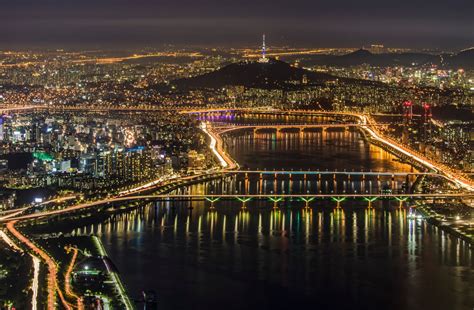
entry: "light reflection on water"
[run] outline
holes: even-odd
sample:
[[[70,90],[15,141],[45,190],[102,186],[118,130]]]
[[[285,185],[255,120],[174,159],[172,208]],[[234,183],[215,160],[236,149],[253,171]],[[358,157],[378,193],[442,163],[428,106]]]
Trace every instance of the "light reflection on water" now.
[[[251,201],[246,203],[246,211],[242,211],[242,203],[234,201],[221,201],[214,203],[215,211],[210,210],[211,203],[200,201],[151,203],[142,208],[113,216],[106,221],[74,230],[74,234],[96,234],[100,236],[110,256],[119,269],[132,296],[137,296],[142,289],[154,289],[160,297],[160,309],[283,309],[306,307],[321,309],[470,309],[474,306],[473,255],[467,244],[422,221],[408,219],[406,209],[398,209],[398,202],[375,201],[372,209],[367,209],[367,204],[359,201],[342,202],[343,209],[335,209],[335,202],[318,201],[310,202],[311,209],[305,209],[302,202],[280,202],[275,210],[273,203],[266,201]],[[395,161],[392,155],[361,140],[359,132],[258,133],[244,132],[226,137],[229,153],[246,166],[252,168],[272,168],[338,170],[412,171],[409,165]],[[248,184],[240,178],[232,178],[224,182],[217,180],[193,186],[187,192],[199,193],[245,191],[304,191],[307,185],[312,191],[333,190],[331,179],[323,179],[318,186],[316,179],[309,185],[300,180],[269,180],[260,185],[258,180],[251,179]],[[339,189],[363,191],[361,182],[354,179],[350,181],[340,179],[337,185]],[[378,191],[387,180],[367,180],[366,190]],[[405,180],[397,179],[397,188]]]
[[[418,309],[427,306],[437,308],[442,305],[450,309],[465,309],[472,300],[471,268],[474,266],[472,252],[465,243],[422,221],[407,219],[407,210],[379,205],[369,210],[359,203],[348,203],[341,211],[325,203],[306,211],[301,205],[280,204],[276,211],[268,202],[252,202],[246,211],[242,211],[240,202],[218,202],[214,211],[209,210],[209,203],[194,202],[194,210],[189,210],[186,202],[174,203],[150,203],[146,207],[111,217],[108,221],[74,230],[75,234],[96,234],[100,236],[114,261],[118,266],[131,292],[137,293],[142,289],[152,288],[160,292],[165,310],[192,306],[198,299],[204,307],[217,308],[213,301],[217,293],[222,303],[227,297],[233,304],[232,308],[257,306],[263,297],[252,295],[268,294],[281,302],[269,303],[276,308],[285,305],[308,303],[323,307],[328,298],[338,298],[333,305],[343,307],[351,305],[355,300],[362,306],[373,306],[379,302],[387,302],[392,293],[384,290],[395,290],[404,297],[396,303],[385,307]],[[432,290],[444,293],[436,297],[431,294]],[[266,293],[266,286],[274,288],[275,292]],[[250,300],[238,298],[233,300],[237,296],[248,296]],[[225,289],[228,284],[233,290]],[[360,300],[364,296],[371,299]]]

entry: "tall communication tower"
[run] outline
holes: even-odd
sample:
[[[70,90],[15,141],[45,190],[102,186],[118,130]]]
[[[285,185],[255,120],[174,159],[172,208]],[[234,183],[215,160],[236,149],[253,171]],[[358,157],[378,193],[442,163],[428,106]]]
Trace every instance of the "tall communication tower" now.
[[[265,38],[265,34],[263,34],[262,39],[262,54],[260,60],[259,58],[259,62],[263,63],[267,63],[269,59],[266,56],[266,47]]]

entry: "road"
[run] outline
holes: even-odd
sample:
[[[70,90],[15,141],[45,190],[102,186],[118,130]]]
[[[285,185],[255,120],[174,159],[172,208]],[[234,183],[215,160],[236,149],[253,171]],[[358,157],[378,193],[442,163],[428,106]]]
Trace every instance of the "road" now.
[[[172,194],[154,195],[146,195],[119,197],[113,197],[86,203],[79,204],[62,209],[42,212],[15,217],[8,220],[17,221],[30,220],[69,213],[97,206],[119,202],[148,199],[159,200],[206,200],[206,198],[212,199],[216,198],[224,200],[237,199],[242,198],[257,199],[280,198],[290,199],[307,198],[319,198],[323,199],[334,198],[383,198],[387,199],[394,198],[434,199],[439,199],[444,198],[448,199],[474,198],[474,193],[458,193],[406,194],[317,194],[311,194],[306,194],[194,194],[184,194],[176,195]]]
[[[37,219],[81,210],[104,204],[125,201],[141,199],[198,199],[203,200],[207,198],[214,199],[239,199],[244,202],[250,199],[266,199],[271,198],[275,199],[286,198],[300,199],[321,198],[332,198],[338,200],[346,198],[366,198],[370,199],[381,198],[418,198],[422,199],[437,198],[472,198],[474,189],[472,182],[466,179],[459,173],[443,165],[434,162],[386,137],[375,129],[378,125],[367,116],[355,113],[337,112],[323,112],[314,112],[314,114],[326,114],[352,116],[359,120],[359,126],[369,134],[371,138],[377,140],[420,163],[426,167],[435,171],[466,190],[471,193],[441,194],[407,194],[391,195],[369,194],[342,194],[336,195],[326,194],[312,195],[308,194],[304,195],[216,195],[146,195],[122,197],[134,194],[150,189],[163,183],[159,181],[150,183],[122,192],[117,196],[92,202],[82,203],[59,210],[47,211],[33,214],[21,215],[26,209],[19,209],[0,218],[0,222],[8,221],[6,226],[10,233],[44,261],[48,267],[47,289],[48,295],[47,308],[53,310],[56,306],[56,291],[64,308],[71,310],[72,306],[65,300],[57,282],[58,269],[55,261],[26,237],[16,230],[15,225],[18,221]],[[230,172],[234,170],[240,173],[238,164],[225,152],[220,134],[207,124],[202,122],[201,130],[208,135],[210,142],[209,147],[220,163],[221,169],[213,172]],[[180,113],[218,113],[224,111],[233,111],[237,109],[213,109],[211,110],[184,110]],[[2,109],[3,113],[14,111],[27,111],[39,108],[35,106],[25,106]],[[307,111],[269,111],[257,111],[261,113],[294,114],[312,114]],[[208,175],[207,171],[201,175],[184,177],[180,180]],[[240,109],[241,112],[256,112],[248,109]],[[47,109],[50,107],[42,107]],[[272,171],[268,173],[276,173]]]
[[[366,125],[355,123],[348,123],[346,124],[277,124],[255,125],[240,125],[224,126],[226,125],[213,126],[214,129],[220,134],[226,133],[239,130],[253,129],[254,130],[268,129],[272,129],[277,131],[289,129],[296,129],[301,130],[323,128],[321,129],[333,128],[337,128],[360,127]],[[377,126],[386,126],[389,124],[377,124]]]
[[[65,299],[58,285],[57,279],[58,269],[57,264],[48,254],[38,247],[29,239],[19,232],[15,227],[15,225],[18,222],[14,220],[7,223],[6,227],[13,236],[29,248],[32,252],[41,257],[41,258],[46,264],[48,268],[47,283],[47,309],[50,310],[56,309],[56,292],[58,292],[62,305],[67,309],[73,309]]]
[[[364,115],[359,115],[360,118],[363,124],[366,124],[366,126],[361,127],[368,132],[372,138],[379,141],[418,162],[424,166],[446,176],[446,178],[461,187],[471,192],[474,192],[474,185],[472,181],[466,178],[460,173],[442,164],[435,162],[416,152],[408,148],[396,141],[385,136],[378,132],[376,128],[372,125],[373,121],[368,117]]]

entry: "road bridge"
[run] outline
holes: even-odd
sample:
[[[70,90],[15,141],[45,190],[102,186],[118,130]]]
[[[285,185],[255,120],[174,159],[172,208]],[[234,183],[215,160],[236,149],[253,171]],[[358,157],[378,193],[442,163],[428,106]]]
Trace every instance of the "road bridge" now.
[[[347,130],[351,128],[364,126],[363,124],[355,123],[346,123],[348,124],[341,123],[333,124],[329,123],[327,124],[254,124],[241,124],[226,126],[213,126],[213,128],[218,134],[222,134],[233,131],[240,130],[247,130],[252,129],[255,133],[259,130],[276,130],[276,132],[280,132],[282,130],[292,129],[296,129],[301,132],[307,129],[321,129],[325,131],[331,128],[341,128]],[[375,126],[386,126],[389,124],[378,124]]]
[[[381,171],[345,171],[327,170],[323,171],[315,170],[234,170],[222,172],[225,174],[251,174],[274,175],[342,175],[375,176],[399,176],[403,177],[410,176],[426,176],[443,177],[443,175],[439,173],[433,172],[403,172]]]
[[[41,212],[19,216],[8,219],[8,221],[31,220],[57,215],[66,214],[73,212],[85,210],[100,206],[121,202],[142,200],[155,201],[206,201],[213,202],[225,200],[230,201],[238,201],[244,203],[254,200],[265,200],[273,202],[288,201],[300,201],[308,203],[316,199],[329,199],[338,203],[338,204],[348,199],[360,199],[370,203],[378,199],[391,199],[402,202],[412,199],[420,200],[441,199],[474,199],[474,193],[459,193],[423,193],[401,194],[372,194],[368,193],[352,194],[313,194],[309,193],[305,194],[213,194],[171,194],[145,195],[121,197],[109,198],[92,202],[84,203],[62,209]]]

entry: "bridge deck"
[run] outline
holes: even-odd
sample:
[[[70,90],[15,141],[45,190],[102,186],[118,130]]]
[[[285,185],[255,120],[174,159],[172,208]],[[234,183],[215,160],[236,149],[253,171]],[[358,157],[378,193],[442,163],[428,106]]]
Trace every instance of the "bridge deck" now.
[[[362,175],[371,176],[416,176],[420,175],[433,176],[443,176],[437,173],[431,172],[387,172],[379,171],[381,172],[373,171],[330,171],[300,170],[233,170],[231,171],[226,171],[225,174],[252,174],[275,175],[273,174],[282,175],[333,175],[357,175],[364,176]]]
[[[133,196],[113,198],[87,203],[77,205],[63,209],[30,214],[8,219],[8,221],[19,220],[28,220],[63,214],[90,208],[97,206],[118,202],[138,200],[204,200],[214,201],[221,200],[232,200],[236,199],[243,202],[253,199],[269,199],[273,201],[279,201],[285,199],[299,199],[302,201],[308,201],[319,198],[326,199],[332,199],[340,202],[348,198],[358,198],[371,200],[378,199],[395,199],[403,201],[409,199],[434,199],[438,198],[453,199],[474,199],[474,193],[456,193],[402,194],[370,194],[365,194],[224,194],[220,195],[216,194],[191,194],[177,195],[173,194],[151,195]]]

